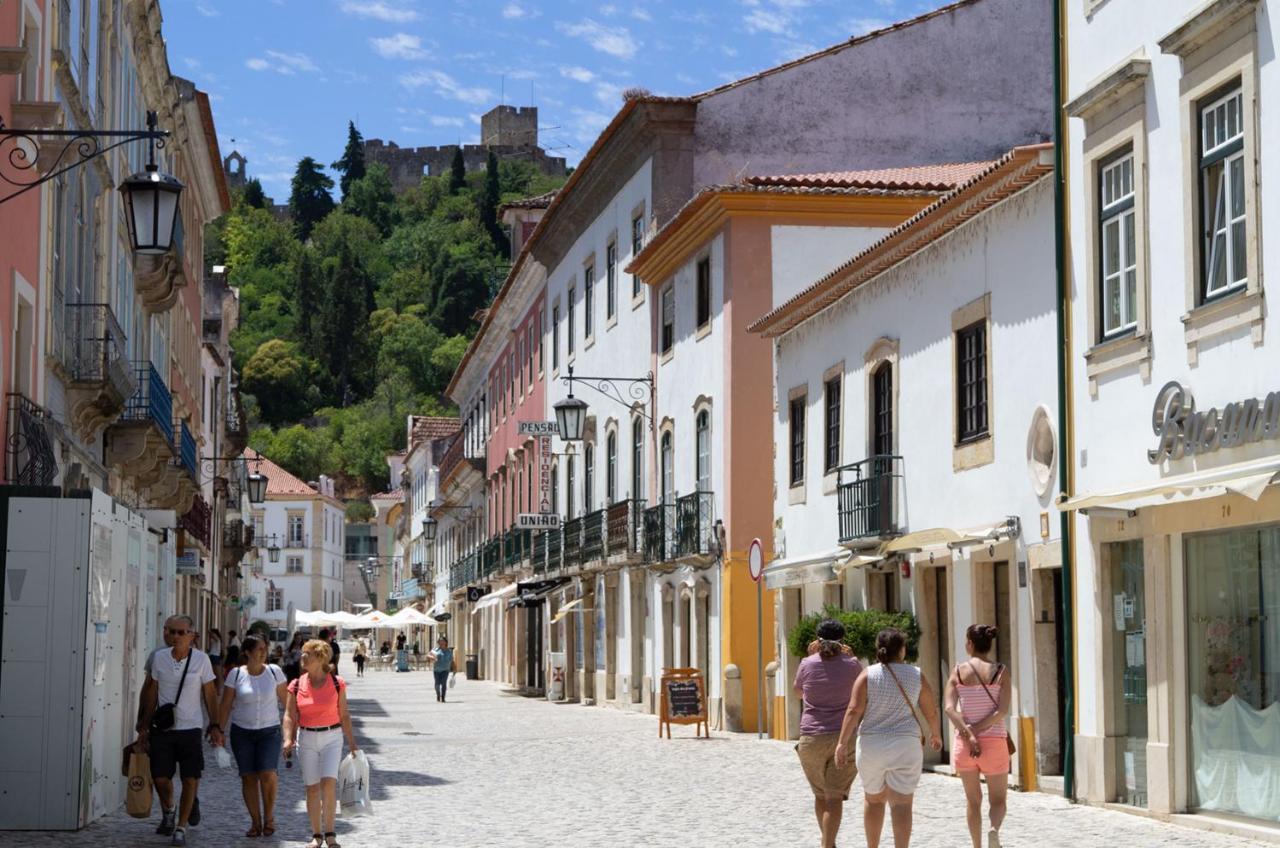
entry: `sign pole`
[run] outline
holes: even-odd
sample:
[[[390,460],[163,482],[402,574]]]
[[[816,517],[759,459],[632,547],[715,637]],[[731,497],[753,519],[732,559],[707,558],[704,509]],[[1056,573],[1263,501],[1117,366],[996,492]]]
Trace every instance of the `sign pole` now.
[[[763,557],[762,543],[759,538],[754,538],[750,544],[748,562],[750,575],[757,586],[757,723],[758,739],[763,739],[765,734],[766,694],[763,652]]]

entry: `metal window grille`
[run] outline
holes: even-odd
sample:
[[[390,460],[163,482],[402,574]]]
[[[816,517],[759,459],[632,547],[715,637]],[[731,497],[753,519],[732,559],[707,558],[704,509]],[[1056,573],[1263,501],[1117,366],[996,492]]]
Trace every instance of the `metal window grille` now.
[[[961,443],[984,437],[988,432],[987,376],[986,369],[986,324],[985,319],[957,332],[958,370],[957,378],[958,418],[959,426],[958,439]]]
[[[804,482],[804,448],[805,408],[806,398],[802,396],[790,401],[789,408],[790,437],[789,441],[790,455],[790,484],[794,486]]]

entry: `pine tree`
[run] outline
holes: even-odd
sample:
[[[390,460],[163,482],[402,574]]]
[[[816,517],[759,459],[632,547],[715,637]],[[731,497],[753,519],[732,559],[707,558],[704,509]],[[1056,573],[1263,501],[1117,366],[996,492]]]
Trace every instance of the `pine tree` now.
[[[499,164],[496,155],[489,149],[486,164],[486,172],[483,192],[479,199],[480,220],[500,255],[506,255],[509,251],[509,243],[506,235],[497,219],[497,212],[500,200]]]
[[[354,368],[363,357],[368,314],[364,307],[365,273],[345,242],[336,256],[326,259],[324,263],[326,290],[320,318],[323,354],[327,368],[335,383],[339,405],[346,406],[354,399],[357,387],[352,386]]]
[[[341,174],[339,182],[342,201],[346,200],[352,183],[365,175],[366,171],[362,134],[355,128],[354,122],[349,121],[348,139],[342,157],[330,167]]]
[[[242,195],[243,202],[249,207],[261,209],[265,209],[267,204],[263,188],[258,178],[253,178],[248,180],[245,184]]]
[[[466,168],[461,146],[456,146],[454,152],[451,164],[449,188],[450,194],[455,194],[465,186],[466,178]]]
[[[291,184],[291,194],[289,202],[289,210],[294,222],[295,231],[299,240],[304,242],[309,238],[313,228],[333,210],[335,204],[330,193],[334,186],[333,180],[325,174],[318,163],[311,157],[305,157],[299,162]]]
[[[298,260],[296,274],[295,301],[297,305],[297,335],[303,351],[307,354],[314,357],[318,355],[320,348],[317,338],[319,328],[316,321],[322,288],[315,256],[311,248],[304,247]]]

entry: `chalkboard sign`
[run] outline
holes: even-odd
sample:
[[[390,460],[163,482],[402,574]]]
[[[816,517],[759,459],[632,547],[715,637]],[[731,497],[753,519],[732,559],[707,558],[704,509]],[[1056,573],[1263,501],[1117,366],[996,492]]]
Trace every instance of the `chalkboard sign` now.
[[[707,730],[707,717],[705,683],[700,670],[696,668],[665,669],[660,684],[660,716],[659,737],[661,738],[665,726],[667,738],[671,738],[670,724],[696,724],[695,736]]]

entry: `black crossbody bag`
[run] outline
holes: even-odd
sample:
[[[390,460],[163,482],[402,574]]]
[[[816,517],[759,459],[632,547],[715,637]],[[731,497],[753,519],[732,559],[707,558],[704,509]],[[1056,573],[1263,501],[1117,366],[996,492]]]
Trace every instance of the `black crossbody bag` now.
[[[158,706],[151,717],[150,727],[153,732],[163,732],[172,729],[176,720],[175,714],[176,704],[180,699],[194,649],[188,653],[183,669],[177,693],[173,703],[169,703]]]

